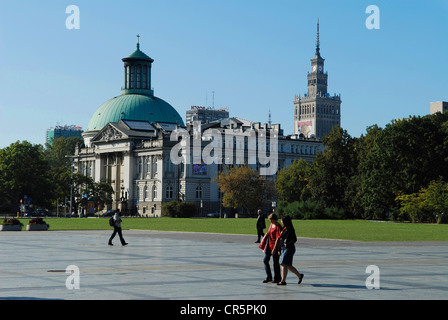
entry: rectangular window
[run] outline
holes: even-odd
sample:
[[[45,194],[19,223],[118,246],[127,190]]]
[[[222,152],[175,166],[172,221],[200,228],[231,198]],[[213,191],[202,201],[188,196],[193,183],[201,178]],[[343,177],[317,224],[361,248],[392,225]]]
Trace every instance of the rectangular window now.
[[[133,89],[135,87],[134,84],[134,76],[135,66],[130,66],[130,84],[129,88]]]
[[[125,88],[129,88],[130,84],[130,66],[126,66],[126,75],[125,84]]]
[[[142,87],[143,89],[147,89],[147,66],[143,66],[142,79],[143,80],[142,83]]]
[[[141,88],[141,65],[137,65],[139,66],[136,66],[137,78],[137,84],[136,88],[138,89]]]

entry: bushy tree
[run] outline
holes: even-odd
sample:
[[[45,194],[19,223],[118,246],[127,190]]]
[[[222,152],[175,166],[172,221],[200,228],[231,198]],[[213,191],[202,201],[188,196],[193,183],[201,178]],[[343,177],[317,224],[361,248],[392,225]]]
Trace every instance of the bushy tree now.
[[[195,204],[190,202],[176,201],[169,201],[171,202],[164,203],[162,206],[162,216],[167,217],[171,217],[186,218],[193,217],[196,213],[196,206]]]
[[[414,222],[431,222],[444,223],[448,221],[448,184],[441,179],[430,182],[427,188],[423,188],[417,193],[403,195],[399,195],[396,199],[401,206],[399,211],[400,215],[399,218],[403,220],[410,220]]]
[[[358,163],[356,153],[354,149],[355,143],[355,139],[350,136],[347,131],[339,127],[333,127],[329,135],[323,139],[323,144],[326,150],[322,153],[317,155],[313,162],[313,168],[310,183],[311,197],[313,201],[321,203],[326,207],[335,207],[341,209],[346,209],[350,200],[347,196],[347,187],[357,172]]]
[[[291,165],[284,168],[278,172],[275,182],[275,186],[279,200],[291,203],[291,202],[308,200],[311,195],[310,187],[309,183],[312,171],[312,166],[308,161],[301,159],[293,162]]]
[[[270,183],[254,169],[247,165],[239,165],[241,166],[230,167],[226,167],[218,176],[216,180],[220,190],[223,194],[222,202],[225,207],[237,209],[240,208],[244,208],[250,212],[254,212],[258,208],[262,206],[265,198],[269,196],[273,189]]]
[[[46,207],[50,205],[52,197],[52,185],[49,173],[49,164],[43,154],[43,149],[41,145],[34,145],[27,141],[18,141],[0,150],[0,194],[2,194],[5,206],[10,208],[14,212],[18,210],[19,200],[26,195],[33,200],[33,204]]]
[[[448,177],[448,151],[445,147],[448,137],[445,127],[448,120],[448,114],[438,114],[422,117],[414,117],[389,124],[376,138],[371,150],[362,164],[361,192],[362,192],[361,202],[365,209],[366,217],[381,219],[387,218],[387,214],[398,210],[397,204],[395,200],[398,195],[418,193],[421,188],[428,186],[431,181],[436,180],[441,176],[445,181]]]
[[[366,134],[358,138],[352,138],[343,128],[335,127],[328,136],[323,139],[324,151],[316,156],[309,169],[302,163],[297,162],[279,172],[276,187],[281,201],[294,202],[309,201],[320,204],[325,208],[335,208],[343,210],[346,218],[385,219],[403,218],[419,221],[427,220],[442,221],[446,218],[442,208],[445,203],[442,182],[448,182],[448,113],[438,113],[422,117],[414,117],[390,123],[383,129],[375,125],[367,128]],[[309,210],[302,205],[301,210]],[[431,212],[436,212],[437,219]],[[438,181],[437,185],[431,181]]]

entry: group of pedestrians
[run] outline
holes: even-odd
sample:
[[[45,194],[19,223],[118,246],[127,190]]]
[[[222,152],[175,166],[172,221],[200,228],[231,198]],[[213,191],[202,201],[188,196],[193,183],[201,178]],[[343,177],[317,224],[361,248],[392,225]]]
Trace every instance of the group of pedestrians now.
[[[267,283],[272,282],[278,285],[286,285],[286,278],[289,270],[298,277],[298,285],[302,282],[304,275],[300,273],[292,264],[293,258],[295,251],[295,244],[297,240],[295,230],[290,217],[286,215],[281,218],[282,225],[278,222],[278,218],[275,213],[271,213],[268,218],[270,221],[270,225],[268,230],[265,235],[262,230],[266,228],[264,220],[265,218],[261,210],[258,210],[257,225],[257,229],[258,239],[255,243],[260,243],[260,238],[263,237],[259,246],[265,253],[263,261],[267,278],[262,283]],[[270,265],[271,256],[273,261],[274,277],[272,277]]]
[[[286,285],[286,278],[289,271],[295,274],[298,278],[298,285],[302,282],[304,276],[292,265],[293,257],[296,251],[295,246],[297,239],[295,230],[290,217],[286,215],[281,218],[282,225],[278,222],[278,218],[275,213],[271,213],[268,218],[270,221],[270,225],[266,234],[262,233],[266,227],[264,214],[258,209],[257,225],[257,234],[258,238],[256,243],[260,243],[259,248],[263,250],[265,254],[263,261],[267,278],[262,283],[267,283],[272,282],[278,285]],[[121,223],[122,221],[117,209],[112,219],[111,224],[115,228],[109,240],[108,244],[112,246],[112,241],[117,233],[123,246],[128,245],[122,235]],[[269,262],[272,256],[273,261],[274,276],[273,278]]]

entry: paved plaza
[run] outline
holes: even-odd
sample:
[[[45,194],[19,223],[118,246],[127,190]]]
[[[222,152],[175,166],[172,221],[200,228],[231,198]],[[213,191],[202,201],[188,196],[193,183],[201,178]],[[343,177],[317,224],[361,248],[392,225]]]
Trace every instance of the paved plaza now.
[[[265,276],[262,260],[263,253],[254,242],[255,236],[131,230],[124,230],[123,234],[129,246],[121,246],[116,236],[113,247],[106,244],[112,231],[40,231],[0,232],[0,299],[19,300],[49,299],[84,300],[137,299],[162,300],[256,300],[261,301],[269,299],[288,300],[318,299],[329,300],[340,299],[380,300],[448,299],[448,247],[446,242],[380,243],[299,238],[293,264],[305,275],[302,285],[298,285],[296,277],[289,272],[286,286],[261,283]],[[371,265],[378,266],[379,277],[374,283],[367,278],[378,273],[366,273],[366,268]],[[370,284],[379,285],[379,289],[368,289],[365,284]]]

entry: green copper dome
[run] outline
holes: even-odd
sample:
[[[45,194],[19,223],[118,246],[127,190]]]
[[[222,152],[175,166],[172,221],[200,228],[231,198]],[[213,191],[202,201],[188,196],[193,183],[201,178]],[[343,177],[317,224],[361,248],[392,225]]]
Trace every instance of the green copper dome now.
[[[108,122],[118,122],[122,119],[148,121],[153,123],[160,122],[165,122],[176,123],[182,126],[184,125],[183,120],[175,109],[169,104],[163,100],[154,96],[151,86],[151,65],[155,61],[140,50],[140,46],[138,41],[140,36],[137,34],[137,47],[135,51],[123,59],[125,75],[125,82],[120,95],[109,100],[99,107],[92,117],[88,125],[86,132],[93,132],[101,130]]]
[[[182,119],[176,110],[169,104],[163,100],[154,96],[138,94],[124,94],[109,100],[99,107],[92,117],[88,125],[86,132],[91,131],[100,131],[108,122],[117,122],[121,119],[134,120],[143,120],[155,123],[156,122],[166,122],[177,123],[183,126],[184,124]]]

